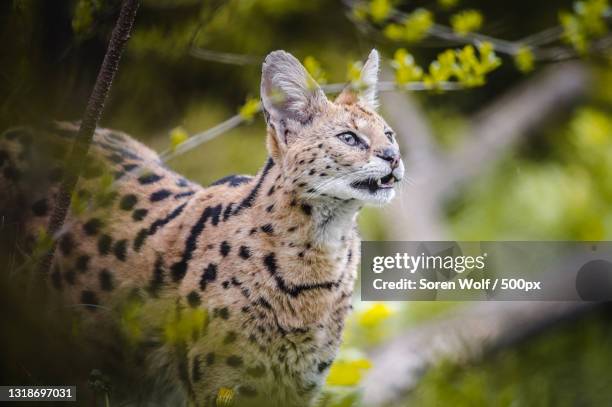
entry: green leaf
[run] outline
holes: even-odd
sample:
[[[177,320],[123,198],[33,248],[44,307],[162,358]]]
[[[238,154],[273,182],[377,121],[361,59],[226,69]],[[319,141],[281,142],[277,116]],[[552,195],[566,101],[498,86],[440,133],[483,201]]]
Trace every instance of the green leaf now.
[[[412,55],[402,48],[395,51],[393,60],[391,64],[395,71],[395,80],[397,84],[402,85],[411,82],[420,80],[423,75],[423,69],[416,64]]]
[[[535,60],[533,52],[531,48],[527,46],[521,46],[518,50],[514,56],[514,61],[516,66],[521,72],[526,73],[531,72],[534,68],[534,60]]]
[[[182,127],[178,126],[179,127],[176,127],[170,131],[170,137],[171,149],[174,150],[181,144],[186,141],[189,137],[189,135]]]
[[[450,21],[452,26],[455,33],[460,36],[464,36],[474,31],[478,30],[482,26],[483,20],[483,16],[479,11],[475,10],[465,10],[451,16]]]
[[[239,114],[244,120],[249,121],[253,120],[256,115],[260,110],[260,103],[258,99],[252,98],[248,98],[244,105],[239,108]]]
[[[311,75],[315,82],[319,84],[323,84],[327,83],[326,75],[322,68],[320,64],[315,58],[311,56],[307,56],[303,62],[304,66],[309,74]]]
[[[390,0],[371,0],[369,7],[369,12],[371,17],[374,22],[381,22],[385,20],[389,15],[392,9],[392,5]]]
[[[426,36],[434,22],[433,14],[429,11],[425,9],[419,8],[412,12],[403,20],[401,24],[390,24],[386,26],[383,32],[387,38],[397,41],[418,42]]]

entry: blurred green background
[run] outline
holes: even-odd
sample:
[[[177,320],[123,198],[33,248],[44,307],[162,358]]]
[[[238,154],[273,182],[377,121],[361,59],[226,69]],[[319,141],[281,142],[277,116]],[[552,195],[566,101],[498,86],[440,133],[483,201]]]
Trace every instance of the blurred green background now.
[[[348,63],[364,58],[372,47],[378,48],[388,63],[397,47],[406,47],[423,67],[452,44],[438,39],[426,39],[415,44],[394,43],[381,35],[360,31],[349,18],[351,12],[342,1],[308,0],[144,0],[103,116],[102,125],[123,130],[161,152],[170,146],[170,132],[179,126],[193,136],[236,114],[248,97],[258,98],[261,59],[272,49],[285,49],[302,60],[311,55],[320,62],[329,83],[345,82]],[[612,240],[612,54],[608,51],[581,57],[595,79],[585,98],[551,117],[496,160],[493,167],[471,179],[444,202],[443,222],[453,240]],[[2,128],[48,120],[78,120],[82,114],[121,2],[114,0],[7,0],[0,2],[0,124]],[[460,367],[445,363],[429,371],[418,388],[399,405],[592,405],[611,404],[612,392],[607,363],[612,360],[612,335],[606,315],[599,315],[486,360]],[[443,93],[415,92],[412,96],[418,101],[435,135],[440,150],[450,150],[464,142],[457,130],[467,126],[471,116],[534,73],[522,74],[509,57],[502,56],[502,66],[487,77],[484,87]],[[440,23],[448,25],[449,17],[459,9],[477,9],[486,17],[479,32],[512,41],[558,24],[559,10],[572,10],[572,1],[526,0],[476,1],[460,0],[456,2],[392,2],[406,12],[426,6]],[[263,119],[257,116],[252,122],[232,130],[168,163],[172,168],[205,185],[229,173],[255,173],[266,157]],[[345,351],[366,352],[402,331],[453,310],[458,304],[359,304],[347,331]],[[360,218],[364,240],[389,240],[385,209],[367,208]],[[367,358],[358,357],[336,372],[335,383],[353,389],[362,378],[360,374],[343,381],[342,377],[367,368]],[[238,54],[237,62],[225,63],[218,53]],[[194,56],[193,48],[209,51],[210,59]]]

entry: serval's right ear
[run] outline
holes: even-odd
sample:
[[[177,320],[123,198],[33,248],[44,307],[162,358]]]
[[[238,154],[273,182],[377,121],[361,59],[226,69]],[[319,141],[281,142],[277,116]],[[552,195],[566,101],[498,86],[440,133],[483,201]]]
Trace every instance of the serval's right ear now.
[[[279,143],[284,144],[288,142],[286,128],[292,124],[306,125],[312,120],[313,116],[322,111],[329,102],[320,87],[296,58],[285,51],[274,51],[267,55],[262,67],[261,98],[267,123],[273,130]]]

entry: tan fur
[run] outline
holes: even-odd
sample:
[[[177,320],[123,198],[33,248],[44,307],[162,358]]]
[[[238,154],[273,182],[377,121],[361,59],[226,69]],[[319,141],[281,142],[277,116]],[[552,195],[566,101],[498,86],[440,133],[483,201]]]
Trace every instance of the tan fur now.
[[[151,336],[139,340],[156,343],[147,355],[147,373],[167,377],[173,387],[181,387],[194,405],[213,405],[221,388],[233,389],[237,404],[292,406],[309,405],[323,382],[339,346],[344,319],[349,309],[359,256],[359,237],[354,222],[368,192],[352,192],[349,183],[364,176],[383,176],[390,171],[386,162],[376,157],[382,150],[398,147],[388,134],[390,128],[376,112],[346,94],[334,103],[319,94],[302,102],[308,107],[296,116],[288,110],[265,111],[269,121],[267,145],[271,156],[265,167],[252,179],[239,179],[206,188],[186,181],[162,165],[155,153],[126,135],[106,129],[98,129],[90,156],[103,161],[106,172],[114,178],[110,205],[98,205],[93,198],[84,198],[89,207],[81,213],[71,212],[59,238],[59,245],[50,280],[70,303],[95,303],[84,311],[91,320],[107,319],[103,310],[136,294],[146,310],[170,309],[179,314],[195,309],[207,311],[208,322],[202,334],[177,342],[169,342],[163,333],[167,319],[163,311],[148,312],[144,332]],[[51,181],[38,188],[21,183],[23,199],[28,203],[24,223],[30,237],[47,224],[50,207],[42,214],[40,200],[51,206],[57,190],[57,182]],[[367,140],[368,148],[356,148],[345,144],[335,136],[344,131],[353,131]],[[102,175],[80,181],[77,191],[96,191]],[[272,54],[277,65],[280,60],[300,75],[304,75],[289,54]],[[4,145],[17,143],[32,131],[22,130]],[[372,195],[373,202],[382,203],[392,195]],[[65,134],[77,129],[64,124],[57,130]],[[12,152],[12,165],[25,166]],[[0,180],[1,189],[17,184]],[[264,106],[275,110],[274,105],[264,99]]]

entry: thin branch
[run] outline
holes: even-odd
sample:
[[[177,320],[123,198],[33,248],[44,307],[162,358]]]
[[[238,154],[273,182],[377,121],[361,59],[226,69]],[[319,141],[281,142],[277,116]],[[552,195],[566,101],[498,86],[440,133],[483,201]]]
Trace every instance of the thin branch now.
[[[160,154],[162,161],[166,162],[175,158],[239,126],[248,120],[237,114],[211,128],[201,132],[189,138],[174,149],[167,149]],[[399,85],[392,81],[383,81],[378,84],[379,91],[383,92],[404,91],[426,91],[432,89],[422,82],[415,82]],[[336,83],[332,84],[323,85],[322,88],[325,92],[333,94],[341,92],[347,85],[346,83]],[[447,91],[464,89],[461,84],[454,82],[439,82],[436,89]],[[261,110],[261,105],[256,112],[258,114]]]
[[[503,53],[511,56],[515,56],[523,46],[530,46],[536,60],[559,60],[566,59],[571,54],[572,49],[568,47],[561,47],[547,48],[542,46],[558,41],[562,37],[564,32],[563,27],[559,26],[550,27],[516,41],[510,41],[475,32],[467,33],[463,35],[459,35],[450,27],[440,24],[434,23],[428,33],[430,36],[444,40],[454,44],[471,44],[476,45],[481,42],[490,42],[494,47],[497,52]],[[409,14],[394,9],[390,16],[390,20],[399,23],[405,20]],[[350,20],[361,30],[375,28],[369,23],[358,22],[348,14]],[[346,7],[351,9],[360,1],[350,0],[342,0]]]
[[[263,59],[262,57],[250,55],[215,51],[196,47],[192,47],[189,52],[191,56],[200,59],[213,62],[243,66],[244,65],[259,65]]]
[[[109,44],[92,92],[88,101],[77,136],[67,157],[67,169],[64,173],[60,188],[48,226],[48,235],[54,237],[62,228],[71,203],[71,195],[86,162],[86,156],[92,140],[95,129],[101,117],[108,94],[119,65],[120,59],[130,35],[135,19],[139,4],[139,0],[125,0],[122,5],[119,17],[113,30]],[[53,239],[53,245],[49,252],[41,259],[40,271],[47,272],[52,263],[56,247],[56,239]]]
[[[418,386],[419,381],[429,368],[438,362],[446,360],[456,363],[464,363],[478,360],[497,351],[515,346],[567,321],[571,321],[602,308],[602,303],[576,302],[551,302],[543,301],[523,302],[491,301],[472,304],[456,311],[452,316],[420,325],[403,333],[373,352],[371,356],[373,367],[363,382],[363,405],[381,406],[391,404],[400,400]]]
[[[211,140],[237,127],[246,121],[241,115],[237,114],[213,127],[209,129],[192,136],[184,142],[180,144],[173,150],[166,150],[159,155],[162,161],[166,162],[191,150],[202,144]]]

